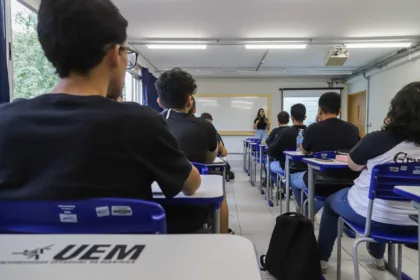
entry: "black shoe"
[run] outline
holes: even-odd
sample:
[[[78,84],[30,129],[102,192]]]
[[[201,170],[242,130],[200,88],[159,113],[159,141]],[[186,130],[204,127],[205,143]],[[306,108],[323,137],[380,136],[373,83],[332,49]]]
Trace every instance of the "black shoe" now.
[[[235,234],[235,233],[232,229],[228,228],[228,234],[236,235]]]

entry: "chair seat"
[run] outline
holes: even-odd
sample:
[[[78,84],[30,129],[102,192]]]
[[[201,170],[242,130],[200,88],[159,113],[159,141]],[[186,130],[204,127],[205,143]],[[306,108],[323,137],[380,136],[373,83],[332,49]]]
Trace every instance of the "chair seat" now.
[[[321,196],[316,194],[315,193],[314,198],[320,201],[324,201],[329,197],[327,196]],[[308,191],[309,190],[305,189],[303,191],[306,195],[308,198]]]
[[[371,230],[370,237],[376,241],[380,243],[390,243],[390,242],[398,244],[417,243],[418,243],[418,236],[417,232],[413,232],[412,234],[400,234],[402,233],[395,234],[382,232],[372,229]],[[343,218],[344,222],[351,228],[360,235],[364,235],[365,227],[354,224],[354,223]],[[389,226],[392,227],[392,225]]]

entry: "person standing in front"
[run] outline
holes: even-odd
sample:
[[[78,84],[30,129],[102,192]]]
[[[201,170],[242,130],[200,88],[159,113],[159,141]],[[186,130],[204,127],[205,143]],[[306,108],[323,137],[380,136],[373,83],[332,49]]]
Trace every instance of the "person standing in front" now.
[[[260,108],[254,121],[254,125],[253,126],[254,130],[256,130],[255,137],[261,139],[265,139],[267,135],[267,131],[270,130],[270,125],[269,121],[265,115],[265,112],[263,108]]]

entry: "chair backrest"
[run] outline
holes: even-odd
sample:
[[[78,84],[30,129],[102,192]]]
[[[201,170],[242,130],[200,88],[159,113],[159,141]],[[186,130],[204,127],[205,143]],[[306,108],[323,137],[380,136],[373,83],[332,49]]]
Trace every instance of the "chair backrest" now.
[[[208,174],[208,168],[205,164],[193,162],[192,164],[197,168],[201,175],[205,175]]]
[[[317,152],[314,154],[314,158],[321,159],[335,159],[336,155],[336,152],[334,151],[320,151],[322,152]]]
[[[166,233],[166,217],[164,209],[158,204],[154,202],[130,199],[110,198],[99,198],[93,199],[66,201],[38,201],[34,200],[28,201],[4,200],[0,200],[0,233],[25,233],[48,234],[130,234],[137,233],[160,234]]]
[[[380,165],[375,166],[372,171],[370,188],[369,193],[369,198],[373,200],[373,199],[377,198],[387,200],[409,200],[393,192],[394,187],[398,185],[411,186],[418,186],[420,182],[420,162],[414,162],[412,163],[388,163]]]

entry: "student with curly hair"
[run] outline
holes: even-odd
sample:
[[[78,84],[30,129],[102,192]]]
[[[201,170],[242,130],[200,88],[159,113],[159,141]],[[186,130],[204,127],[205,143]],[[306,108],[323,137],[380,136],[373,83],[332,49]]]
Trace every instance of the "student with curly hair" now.
[[[372,169],[377,165],[390,162],[398,163],[420,161],[420,82],[416,82],[406,86],[393,98],[387,115],[382,130],[370,133],[363,138],[351,151],[348,158],[348,166],[355,171],[362,171],[359,177],[354,181],[354,185],[350,188],[343,189],[330,196],[325,203],[320,225],[319,237],[318,241],[322,270],[327,271],[328,263],[337,234],[337,221],[340,216],[361,226],[365,225],[369,201],[368,196]],[[400,233],[417,232],[417,224],[408,218],[410,214],[416,215],[418,213],[408,201],[387,201],[375,198],[372,216],[372,228],[397,234]],[[375,267],[381,270],[385,268],[385,262],[383,258],[386,244],[380,243],[368,243],[368,249]]]

